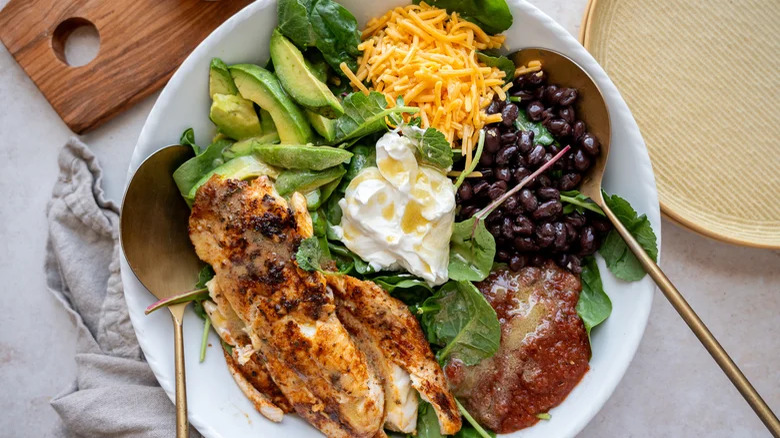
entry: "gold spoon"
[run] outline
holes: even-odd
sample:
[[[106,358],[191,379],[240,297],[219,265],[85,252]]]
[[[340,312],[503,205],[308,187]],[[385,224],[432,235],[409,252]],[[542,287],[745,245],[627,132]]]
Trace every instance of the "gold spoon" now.
[[[188,235],[189,210],[172,178],[172,172],[193,155],[191,148],[180,145],[172,145],[159,150],[146,159],[135,172],[125,192],[120,219],[120,238],[123,251],[130,267],[141,283],[158,299],[164,299],[192,288],[202,264],[196,255]],[[176,395],[176,420],[177,438],[188,438],[188,429],[182,322],[187,302],[169,306],[174,324]]]
[[[578,97],[576,104],[576,113],[586,124],[589,130],[600,142],[601,152],[597,160],[584,178],[580,191],[599,205],[637,259],[700,341],[772,434],[776,438],[780,437],[780,422],[776,416],[698,316],[660,268],[645,252],[635,239],[604,202],[601,188],[610,146],[610,121],[607,106],[601,92],[591,77],[577,64],[566,56],[551,50],[538,48],[528,48],[512,54],[511,58],[517,66],[526,66],[530,61],[539,60],[550,82],[578,89]]]

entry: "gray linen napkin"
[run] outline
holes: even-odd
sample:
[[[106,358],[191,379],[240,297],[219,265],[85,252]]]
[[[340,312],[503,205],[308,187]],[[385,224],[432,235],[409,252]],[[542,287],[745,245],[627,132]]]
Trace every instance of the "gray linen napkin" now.
[[[63,421],[67,435],[83,437],[175,437],[175,408],[159,385],[144,359],[132,327],[124,299],[119,267],[119,248],[118,237],[119,209],[115,203],[105,199],[101,185],[102,171],[96,158],[82,142],[74,138],[65,145],[58,158],[60,173],[47,208],[49,232],[45,265],[48,289],[60,300],[78,328],[77,361],[77,377],[70,387],[52,400],[52,405]],[[191,437],[200,437],[191,427]]]

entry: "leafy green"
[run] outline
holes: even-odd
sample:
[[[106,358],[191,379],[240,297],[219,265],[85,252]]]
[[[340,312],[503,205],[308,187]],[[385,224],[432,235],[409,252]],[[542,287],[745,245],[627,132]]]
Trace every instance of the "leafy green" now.
[[[326,258],[323,249],[320,244],[320,239],[315,236],[302,240],[296,253],[295,258],[297,263],[300,268],[306,271],[323,271],[322,264],[325,258]]]
[[[426,3],[439,8],[445,9],[449,12],[455,12],[459,13],[461,17],[478,25],[488,34],[498,34],[508,29],[513,24],[513,18],[505,0],[425,0]],[[422,0],[414,0],[413,4],[419,4]]]
[[[478,221],[475,226],[476,219],[473,217],[464,221],[455,224],[451,238],[448,271],[449,278],[453,280],[480,281],[485,279],[489,274],[492,267],[496,249],[495,239],[486,228],[483,221]]]
[[[443,347],[437,354],[439,361],[443,363],[452,358],[460,359],[468,366],[477,364],[482,360],[491,356],[498,350],[501,336],[500,325],[495,311],[475,286],[467,281],[450,281],[444,285],[432,296],[423,303],[422,314],[422,323],[425,328],[429,342]]]
[[[211,280],[215,275],[213,268],[209,265],[205,265],[201,270],[198,276],[198,280],[195,286],[196,289],[205,288],[207,282]]]
[[[363,145],[356,145],[351,150],[353,155],[346,172],[338,185],[325,204],[325,211],[329,223],[333,225],[337,225],[341,222],[342,212],[341,208],[338,204],[339,200],[343,198],[346,190],[349,184],[365,167],[376,167],[376,148]]]
[[[451,169],[453,162],[453,154],[451,145],[443,134],[435,128],[430,127],[424,130],[412,126],[403,128],[403,135],[417,141],[417,151],[421,162],[433,166],[446,170]]]
[[[478,140],[477,149],[473,159],[470,166],[464,169],[454,184],[456,189],[460,187],[467,175],[474,171],[480,160],[482,154],[485,141],[485,131],[484,129],[480,131]]]
[[[369,279],[377,284],[384,289],[391,295],[399,299],[408,305],[414,305],[419,304],[425,299],[433,293],[433,290],[425,281],[407,273],[399,273],[397,274],[378,275]]]
[[[190,127],[185,130],[180,137],[179,144],[192,147],[195,154],[196,155],[200,154],[201,150],[199,146],[195,143],[194,132],[193,128]]]
[[[576,306],[576,310],[583,322],[589,337],[592,329],[607,319],[611,313],[612,309],[611,301],[604,291],[598,266],[594,257],[590,256],[583,259],[581,277],[582,289]]]
[[[516,68],[514,63],[507,57],[502,55],[495,50],[487,50],[483,51],[477,52],[477,60],[490,67],[495,67],[505,72],[505,82],[511,82],[514,77],[514,73]]]
[[[552,135],[547,129],[547,128],[540,123],[536,123],[531,121],[524,110],[518,111],[518,116],[515,122],[516,129],[524,131],[530,131],[534,132],[534,142],[547,146],[553,144],[555,140]]]
[[[440,431],[440,426],[434,409],[427,401],[420,400],[418,408],[417,433],[416,438],[444,438]]]
[[[604,199],[608,207],[635,238],[640,245],[653,260],[657,260],[658,253],[656,236],[646,215],[639,216],[627,201],[616,195],[610,196],[604,193]],[[611,230],[598,252],[604,257],[609,270],[618,278],[625,281],[637,281],[643,278],[646,274],[638,260],[630,250],[616,230]]]
[[[297,191],[303,193],[308,192],[342,177],[346,171],[343,166],[336,166],[325,170],[317,171],[297,169],[293,169],[282,171],[276,179],[275,185],[276,189],[281,196],[287,196]]]
[[[187,198],[191,190],[201,179],[207,173],[224,163],[222,156],[223,151],[231,146],[234,142],[227,140],[218,140],[207,147],[205,151],[183,163],[173,174],[173,178],[183,197]]]
[[[497,436],[491,431],[486,431],[471,415],[460,402],[456,398],[456,403],[461,414],[473,428],[462,428],[460,432],[456,433],[455,437],[472,438],[480,437],[483,438],[494,438]]]
[[[357,47],[360,42],[360,35],[356,19],[346,8],[331,0],[279,0],[277,10],[280,32],[303,49],[313,46],[319,49],[326,61],[333,67],[336,72],[341,72],[339,65],[344,61],[353,72],[357,69],[356,59],[360,52]]]
[[[350,93],[342,103],[345,114],[336,119],[336,141],[332,144],[337,144],[348,140],[362,137],[369,134],[387,129],[385,118],[392,114],[403,113],[417,113],[420,108],[403,106],[396,106],[392,108],[387,108],[387,101],[383,94],[372,90],[368,95],[358,92]]]
[[[366,262],[339,242],[331,241],[326,242],[332,258],[335,262],[340,273],[349,273],[353,271],[359,274],[371,274],[376,271]]]
[[[332,194],[338,187],[343,177],[334,180],[320,187],[321,195],[321,201],[323,204],[329,199]]]
[[[587,197],[577,190],[572,190],[568,191],[564,191],[560,192],[560,201],[565,204],[562,212],[567,215],[575,211],[583,214],[585,209],[589,210],[604,216],[604,214],[600,207]]]

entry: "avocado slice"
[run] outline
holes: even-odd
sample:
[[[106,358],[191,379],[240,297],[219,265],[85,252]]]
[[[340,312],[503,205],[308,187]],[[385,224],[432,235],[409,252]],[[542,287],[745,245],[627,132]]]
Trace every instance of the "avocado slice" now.
[[[223,151],[222,156],[226,159],[232,159],[239,156],[249,155],[253,153],[256,146],[266,146],[275,144],[279,142],[279,138],[277,132],[273,132],[268,134],[263,134],[262,136],[249,138],[234,143]]]
[[[315,48],[313,48],[306,51],[304,58],[306,65],[313,75],[321,82],[326,83],[328,78],[329,66],[322,55],[320,51]]]
[[[260,121],[262,129],[264,134],[277,133],[277,130],[274,124],[271,114],[266,110],[261,108],[259,114],[260,112]]]
[[[209,93],[212,98],[216,94],[238,94],[238,90],[228,69],[228,67],[220,58],[213,58],[211,61],[209,75]]]
[[[261,176],[267,176],[274,179],[278,177],[279,171],[273,167],[267,164],[254,155],[248,155],[235,158],[228,161],[205,174],[190,190],[186,199],[191,201],[194,200],[198,188],[204,184],[215,174],[223,176],[227,178],[234,179],[243,180]]]
[[[257,144],[251,149],[262,160],[273,166],[288,169],[315,170],[315,171],[324,170],[343,163],[349,163],[353,155],[352,153],[346,150],[327,146],[273,144]]]
[[[270,43],[270,52],[277,75],[284,89],[301,105],[327,117],[334,118],[341,116],[344,112],[342,105],[325,83],[319,80],[306,63],[300,50],[275,28]]]
[[[310,123],[313,129],[325,139],[327,143],[332,143],[336,137],[336,119],[331,119],[307,109],[305,110],[306,116]]]
[[[239,64],[228,67],[241,96],[254,102],[270,113],[279,135],[280,140],[284,143],[305,144],[311,141],[313,137],[313,132],[301,109],[294,103],[283,89],[275,75],[258,66],[249,64]]]
[[[319,171],[291,169],[280,172],[276,179],[275,186],[278,193],[282,196],[286,196],[296,192],[306,193],[329,183],[342,177],[346,172],[343,166],[335,166],[325,170]]]
[[[252,102],[236,95],[222,94],[214,94],[209,116],[212,121],[219,129],[223,133],[229,137],[237,140],[241,140],[246,138],[260,136],[262,132],[260,121],[255,110]]]

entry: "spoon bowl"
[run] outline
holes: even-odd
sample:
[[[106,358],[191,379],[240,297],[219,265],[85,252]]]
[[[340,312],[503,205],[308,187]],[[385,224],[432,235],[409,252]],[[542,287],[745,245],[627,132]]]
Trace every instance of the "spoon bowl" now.
[[[203,265],[195,253],[188,234],[189,209],[181,195],[172,177],[173,172],[183,163],[193,156],[192,148],[180,145],[173,145],[162,148],[147,158],[139,167],[131,179],[124,196],[120,218],[120,243],[128,264],[139,281],[156,297],[161,300],[178,294],[192,288]],[[185,438],[188,434],[186,388],[184,373],[183,337],[182,330],[183,316],[187,303],[169,305],[174,324],[176,383],[177,438]]]
[[[577,89],[578,95],[575,105],[576,116],[585,122],[589,132],[594,135],[600,144],[600,154],[581,182],[580,192],[595,202],[602,210],[643,268],[655,282],[662,292],[744,398],[774,437],[780,437],[780,422],[776,416],[691,307],[654,260],[650,257],[604,201],[601,186],[609,155],[611,130],[607,103],[595,82],[582,67],[566,56],[551,50],[539,48],[527,48],[510,55],[516,66],[525,66],[531,61],[540,61],[549,82]]]

